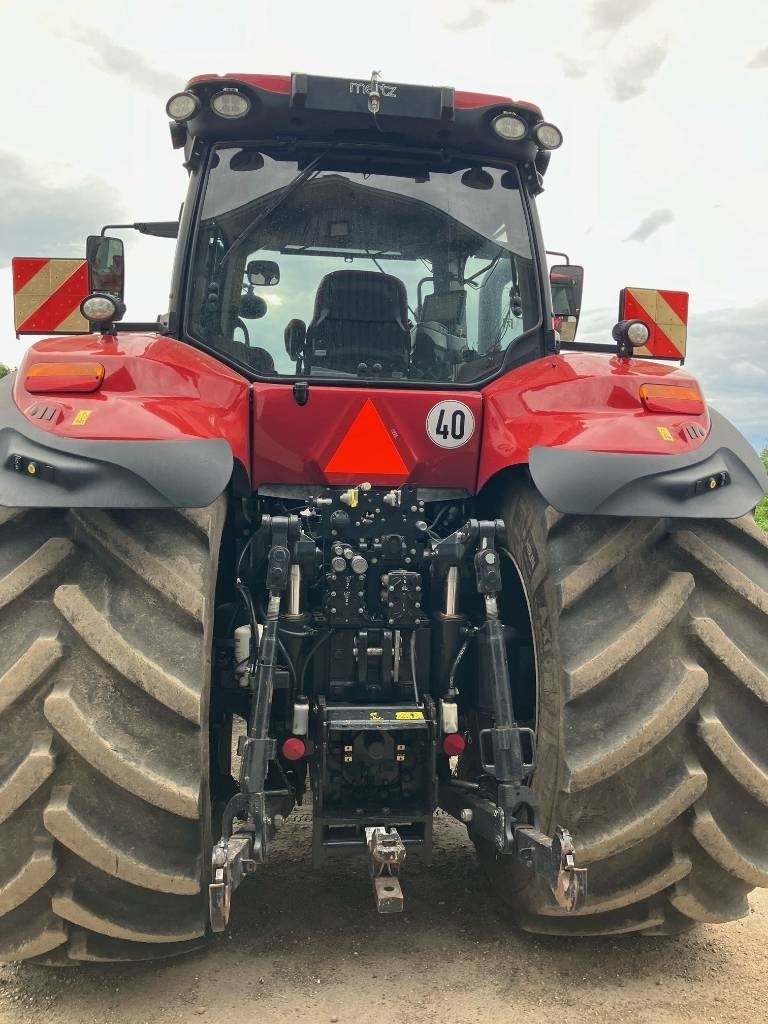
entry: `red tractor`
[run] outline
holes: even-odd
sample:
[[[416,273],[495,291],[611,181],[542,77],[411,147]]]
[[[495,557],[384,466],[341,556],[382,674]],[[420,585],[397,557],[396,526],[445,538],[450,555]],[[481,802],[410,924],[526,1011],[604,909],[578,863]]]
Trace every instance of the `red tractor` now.
[[[431,858],[433,814],[438,806],[464,823],[509,918],[530,931],[564,934],[668,933],[744,915],[751,887],[768,884],[768,548],[749,515],[768,485],[758,456],[683,371],[685,295],[627,288],[612,342],[588,346],[553,328],[578,319],[582,272],[566,263],[552,269],[562,307],[554,309],[535,200],[560,133],[533,104],[442,88],[297,75],[202,75],[168,102],[173,146],[182,149],[191,184],[179,223],[133,224],[144,233],[179,237],[168,312],[157,323],[123,323],[123,242],[105,232],[88,240],[87,261],[18,260],[14,267],[18,332],[55,335],[33,344],[0,395],[0,956],[49,963],[172,956],[225,928],[236,888],[269,859],[276,833],[298,804],[311,803],[313,862],[347,855],[367,862],[379,911],[401,910],[410,857]]]

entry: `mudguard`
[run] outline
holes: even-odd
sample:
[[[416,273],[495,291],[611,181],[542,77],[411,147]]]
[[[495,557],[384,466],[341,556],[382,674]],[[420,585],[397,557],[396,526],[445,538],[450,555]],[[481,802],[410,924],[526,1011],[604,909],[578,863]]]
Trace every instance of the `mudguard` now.
[[[227,487],[233,472],[233,451],[225,439],[147,440],[80,440],[61,436],[36,427],[16,407],[12,397],[15,373],[0,381],[0,506],[27,508],[195,508],[210,505]]]
[[[716,518],[735,519],[752,511],[768,489],[768,478],[758,455],[741,434],[725,417],[710,407],[711,429],[704,443],[693,451],[675,455],[606,453],[562,447],[532,447],[528,463],[534,484],[546,500],[558,511],[569,514],[656,517]]]

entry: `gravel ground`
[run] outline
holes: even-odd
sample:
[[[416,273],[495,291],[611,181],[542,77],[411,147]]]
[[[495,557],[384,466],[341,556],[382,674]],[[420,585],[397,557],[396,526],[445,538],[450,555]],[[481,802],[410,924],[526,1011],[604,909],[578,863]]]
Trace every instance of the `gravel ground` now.
[[[762,1022],[768,993],[768,893],[755,894],[750,916],[731,925],[705,927],[681,937],[656,940],[634,936],[610,940],[569,940],[529,936],[512,928],[478,877],[475,858],[462,827],[442,816],[436,822],[435,866],[426,869],[413,858],[404,866],[405,913],[399,916],[377,916],[363,860],[342,862],[317,873],[309,868],[309,826],[290,822],[280,837],[280,853],[236,894],[231,935],[219,937],[204,951],[154,965],[92,965],[66,970],[17,965],[0,967],[0,1024],[174,1024],[202,1019],[215,1024],[241,1019],[259,1024],[372,1024],[379,1019],[384,1024],[471,1024],[611,1022],[674,1024],[681,1022]]]

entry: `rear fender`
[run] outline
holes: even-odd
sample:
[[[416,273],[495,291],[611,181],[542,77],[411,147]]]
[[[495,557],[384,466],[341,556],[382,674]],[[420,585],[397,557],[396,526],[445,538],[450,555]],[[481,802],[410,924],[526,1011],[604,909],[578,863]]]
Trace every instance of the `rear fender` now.
[[[106,341],[97,336],[45,340],[28,351],[18,372],[0,381],[0,505],[29,508],[161,508],[206,507],[231,483],[238,492],[249,493],[249,382],[227,367],[178,340],[151,334],[124,335]],[[24,387],[26,366],[35,361],[67,361],[96,360],[106,367],[103,386],[92,394],[32,394]]]
[[[592,355],[570,353],[530,363],[491,385],[484,394],[484,432],[478,486],[482,488],[506,468],[528,464],[535,487],[552,506],[564,514],[707,518],[737,518],[751,511],[768,489],[768,477],[755,450],[727,419],[706,406],[700,415],[650,413],[640,400],[639,387],[644,382],[690,385],[696,380],[676,368],[637,360],[613,359]]]

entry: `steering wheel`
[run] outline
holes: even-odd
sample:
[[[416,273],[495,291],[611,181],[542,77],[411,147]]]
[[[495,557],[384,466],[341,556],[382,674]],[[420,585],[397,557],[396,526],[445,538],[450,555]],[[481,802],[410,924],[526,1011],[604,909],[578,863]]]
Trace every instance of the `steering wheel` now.
[[[242,331],[244,336],[244,342],[247,347],[250,347],[250,337],[248,329],[245,323],[241,317],[236,317],[233,333],[233,341],[234,339],[234,333],[239,327]]]

